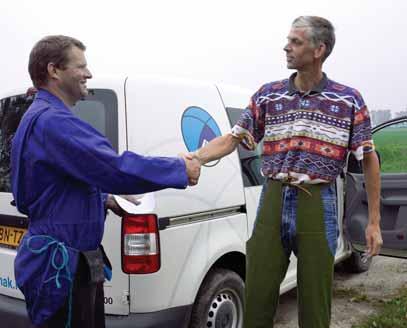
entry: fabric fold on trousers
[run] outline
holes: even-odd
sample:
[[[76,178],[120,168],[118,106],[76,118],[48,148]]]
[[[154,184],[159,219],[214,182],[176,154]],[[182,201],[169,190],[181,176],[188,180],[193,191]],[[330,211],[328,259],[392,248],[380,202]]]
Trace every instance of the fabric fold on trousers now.
[[[253,233],[247,244],[246,297],[245,317],[244,328],[272,328],[280,294],[280,286],[287,272],[291,251],[295,251],[297,258],[297,271],[299,318],[299,327],[304,328],[328,328],[330,321],[334,255],[331,250],[328,243],[326,229],[323,198],[321,194],[321,189],[330,187],[330,185],[307,185],[307,189],[311,195],[298,188],[291,186],[286,187],[281,181],[268,180],[264,188]],[[287,251],[282,242],[281,229],[283,206],[291,205],[283,197],[283,190],[295,188],[295,202],[297,206],[295,214],[296,218],[295,237],[292,242],[295,246]]]

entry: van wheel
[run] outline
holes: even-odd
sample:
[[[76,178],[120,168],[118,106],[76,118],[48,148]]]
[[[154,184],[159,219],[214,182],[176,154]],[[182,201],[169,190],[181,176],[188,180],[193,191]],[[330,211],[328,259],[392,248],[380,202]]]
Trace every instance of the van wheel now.
[[[346,272],[353,273],[362,273],[368,271],[372,262],[372,257],[368,258],[365,264],[362,260],[362,253],[361,253],[357,251],[353,251],[350,257],[343,261],[343,267]]]
[[[243,328],[244,291],[244,283],[240,276],[234,272],[229,270],[216,268],[210,271],[201,286],[191,314],[190,328]]]

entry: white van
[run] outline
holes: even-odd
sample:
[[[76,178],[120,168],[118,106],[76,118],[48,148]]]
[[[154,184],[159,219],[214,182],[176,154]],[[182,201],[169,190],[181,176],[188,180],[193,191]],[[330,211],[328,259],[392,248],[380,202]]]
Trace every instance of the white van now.
[[[103,245],[113,265],[113,279],[105,283],[105,306],[107,317],[107,327],[149,327],[182,328],[215,327],[242,328],[245,269],[245,244],[252,232],[259,196],[264,178],[260,174],[260,153],[247,151],[241,148],[224,159],[203,166],[199,184],[184,191],[170,189],[142,196],[140,205],[123,219],[111,213],[107,216]],[[124,78],[94,79],[89,81],[90,95],[74,108],[75,113],[106,135],[119,153],[128,150],[147,155],[175,156],[181,152],[196,150],[214,137],[229,132],[248,102],[252,92],[238,88],[191,81],[148,77]],[[28,219],[16,211],[10,191],[10,153],[11,139],[22,115],[32,101],[32,96],[25,95],[25,88],[15,92],[0,93],[0,327],[27,327],[28,323],[23,296],[16,286],[13,267],[16,248],[28,225]],[[360,272],[368,270],[370,263],[361,263],[359,254],[344,237],[342,226],[346,194],[347,211],[346,215],[350,233],[359,252],[363,243],[363,228],[367,221],[367,208],[362,175],[357,164],[352,163],[353,173],[347,172],[347,187],[353,191],[345,194],[345,174],[337,180],[340,231],[336,261],[346,260],[349,269]],[[406,256],[406,223],[402,224],[401,213],[407,209],[407,174],[383,174],[383,204],[384,240],[392,242],[389,248],[397,248],[396,253],[386,248],[387,255]],[[296,286],[296,260],[294,255],[280,292],[286,291]],[[147,233],[144,243],[138,247],[146,252],[134,250],[128,234]],[[397,188],[397,197],[392,193]]]

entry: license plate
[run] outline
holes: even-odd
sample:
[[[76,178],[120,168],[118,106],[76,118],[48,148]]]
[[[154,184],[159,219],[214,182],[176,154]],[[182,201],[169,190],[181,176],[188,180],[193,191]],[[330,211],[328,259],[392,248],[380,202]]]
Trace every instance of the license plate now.
[[[16,228],[17,227],[4,226],[0,225],[0,244],[6,245],[8,246],[17,247],[19,244],[24,234],[27,230],[28,229]]]

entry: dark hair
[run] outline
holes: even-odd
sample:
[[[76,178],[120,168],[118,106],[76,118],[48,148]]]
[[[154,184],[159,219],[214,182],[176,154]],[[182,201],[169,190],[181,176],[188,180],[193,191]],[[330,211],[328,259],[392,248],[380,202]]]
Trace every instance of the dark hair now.
[[[72,47],[76,47],[84,51],[86,48],[82,42],[74,38],[61,35],[54,35],[50,36],[46,36],[35,44],[30,54],[28,68],[31,79],[35,87],[38,88],[47,83],[48,79],[48,74],[47,67],[50,62],[54,63],[57,68],[64,69],[69,59],[68,56],[68,52]]]
[[[310,29],[308,35],[311,42],[315,47],[322,43],[326,45],[326,49],[323,60],[324,62],[333,50],[335,43],[335,35],[334,28],[331,22],[324,18],[316,16],[300,16],[293,21],[292,26],[295,27],[306,27]]]

